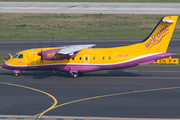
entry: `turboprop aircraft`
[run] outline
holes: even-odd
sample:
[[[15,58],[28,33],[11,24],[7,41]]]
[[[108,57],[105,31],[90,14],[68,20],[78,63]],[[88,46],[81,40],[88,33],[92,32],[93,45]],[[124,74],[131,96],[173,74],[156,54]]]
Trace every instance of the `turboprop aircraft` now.
[[[71,74],[75,78],[81,76],[85,73],[93,71],[104,70],[109,70],[120,69],[140,65],[144,65],[148,64],[153,63],[158,59],[171,56],[177,54],[170,53],[166,53],[167,49],[173,33],[178,17],[179,16],[167,16],[162,18],[150,35],[140,43],[135,44],[127,46],[108,48],[92,48],[96,44],[78,45],[69,45],[60,47],[44,48],[31,49],[22,51],[16,54],[3,64],[2,68],[10,69],[14,70],[15,77],[16,76],[20,75],[20,71],[27,70],[56,70],[66,72]]]

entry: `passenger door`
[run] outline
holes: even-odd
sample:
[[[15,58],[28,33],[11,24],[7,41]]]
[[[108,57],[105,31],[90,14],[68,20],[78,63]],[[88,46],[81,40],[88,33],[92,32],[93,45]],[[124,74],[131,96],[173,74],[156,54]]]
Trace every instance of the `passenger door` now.
[[[30,52],[29,55],[29,67],[34,68],[36,67],[36,57],[37,53],[35,52]]]

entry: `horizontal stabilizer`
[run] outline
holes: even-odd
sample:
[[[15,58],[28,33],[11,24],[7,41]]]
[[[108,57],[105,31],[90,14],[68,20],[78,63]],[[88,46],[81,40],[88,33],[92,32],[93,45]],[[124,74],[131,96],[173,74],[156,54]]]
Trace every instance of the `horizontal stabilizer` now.
[[[82,50],[84,48],[90,48],[96,45],[97,44],[89,44],[85,45],[76,45],[68,46],[64,47],[57,52],[56,54],[66,54],[64,55],[69,54],[70,54],[70,55],[74,53],[75,52]]]
[[[170,20],[163,20],[163,22],[172,23],[174,23],[174,21]]]
[[[166,16],[168,17],[164,17],[162,20],[162,22],[169,23],[174,23],[174,22],[171,18],[170,16]]]

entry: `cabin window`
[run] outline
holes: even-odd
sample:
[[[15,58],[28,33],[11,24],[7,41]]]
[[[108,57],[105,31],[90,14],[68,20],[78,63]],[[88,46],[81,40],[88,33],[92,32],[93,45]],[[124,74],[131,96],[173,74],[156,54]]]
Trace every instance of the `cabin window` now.
[[[88,57],[84,58],[87,60],[88,60]]]
[[[81,57],[78,59],[81,60]]]
[[[74,57],[71,59],[74,60]]]
[[[109,57],[109,60],[111,60],[111,57]]]
[[[105,57],[102,57],[103,60],[105,60]]]
[[[95,60],[95,57],[93,57],[93,60]]]

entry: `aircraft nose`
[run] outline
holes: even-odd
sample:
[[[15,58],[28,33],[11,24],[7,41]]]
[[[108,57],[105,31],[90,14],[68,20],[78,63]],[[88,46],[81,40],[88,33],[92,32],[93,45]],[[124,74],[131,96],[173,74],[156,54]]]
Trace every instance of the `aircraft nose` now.
[[[8,68],[8,66],[5,62],[2,66],[4,68]]]

